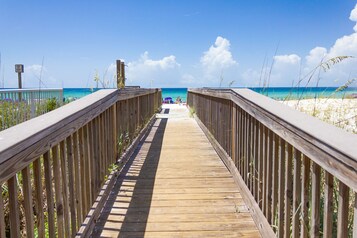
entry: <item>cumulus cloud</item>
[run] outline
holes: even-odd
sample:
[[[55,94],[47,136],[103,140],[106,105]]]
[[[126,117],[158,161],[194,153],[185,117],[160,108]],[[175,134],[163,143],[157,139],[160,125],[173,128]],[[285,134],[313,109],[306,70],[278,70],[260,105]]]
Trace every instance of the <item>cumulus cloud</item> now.
[[[128,63],[128,67],[136,67],[140,66],[140,67],[144,66],[148,69],[155,70],[163,70],[172,69],[180,66],[180,64],[176,62],[176,57],[173,55],[168,56],[161,58],[163,59],[156,60],[150,59],[149,54],[146,50],[141,56],[139,60],[137,61],[130,62]]]
[[[354,29],[355,32],[357,32],[357,3],[355,7],[351,12],[349,20],[350,19],[352,21],[356,22],[356,24],[353,29]]]
[[[308,55],[305,57],[307,65],[316,66],[321,63],[321,62],[325,57],[326,59],[327,53],[327,49],[323,47],[315,47],[314,49],[310,50],[309,55]]]
[[[126,73],[127,81],[127,85],[139,85],[143,87],[153,87],[158,86],[163,87],[175,84],[175,80],[178,83],[179,79],[178,69],[180,68],[180,64],[177,61],[175,56],[173,55],[166,56],[160,59],[155,60],[150,58],[149,53],[146,51],[140,56],[138,60],[132,61],[127,63]]]
[[[294,65],[299,64],[301,59],[298,55],[294,54],[289,54],[291,55],[278,55],[274,57],[275,62],[278,64],[282,63],[283,64],[289,64]]]
[[[290,85],[293,81],[297,82],[299,78],[305,78],[306,80],[310,78],[308,74],[320,64],[325,61],[338,56],[350,56],[357,57],[357,3],[350,15],[349,19],[356,23],[351,34],[343,36],[337,39],[333,45],[329,48],[318,46],[310,50],[309,54],[302,58],[295,54],[281,55],[275,56],[273,59],[275,63],[270,78],[271,86],[276,85]],[[312,86],[318,79],[321,85],[340,85],[347,81],[351,74],[352,78],[357,76],[356,59],[347,59],[335,65],[326,72],[321,71],[318,78],[316,72],[309,85]],[[245,73],[247,75],[258,75],[250,70]]]
[[[209,50],[205,52],[204,53],[200,60],[201,64],[206,68],[210,69],[224,69],[230,67],[234,65],[237,65],[237,63],[233,58],[232,54],[230,50],[230,44],[229,40],[220,36],[219,35],[216,39],[216,40],[214,45],[210,46]]]

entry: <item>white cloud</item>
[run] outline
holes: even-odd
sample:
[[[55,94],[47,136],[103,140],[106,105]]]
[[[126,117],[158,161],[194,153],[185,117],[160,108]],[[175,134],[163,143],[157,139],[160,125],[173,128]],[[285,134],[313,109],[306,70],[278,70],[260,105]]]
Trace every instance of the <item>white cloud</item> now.
[[[275,62],[278,64],[282,63],[285,64],[289,64],[294,65],[299,64],[301,59],[298,55],[294,54],[289,54],[291,55],[278,55],[274,57]]]
[[[327,49],[323,47],[315,47],[314,49],[310,50],[309,55],[308,54],[305,58],[306,60],[306,65],[308,65],[314,67],[320,64],[323,59],[326,58],[327,54]]]
[[[350,18],[348,18],[352,21],[357,22],[357,9],[357,5],[356,3],[355,8],[351,11]],[[357,32],[357,23],[356,24],[353,29]]]
[[[141,59],[139,60],[139,64],[141,63],[148,67],[157,68],[164,70],[175,68],[180,66],[181,65],[176,62],[176,57],[172,55],[165,57],[159,60],[153,60],[149,58],[149,54],[146,50],[142,56],[141,54]],[[134,63],[130,63],[128,64],[132,64]]]
[[[224,69],[230,67],[234,65],[237,65],[237,63],[233,58],[232,54],[230,50],[230,41],[220,36],[219,35],[216,39],[215,44],[210,47],[208,51],[204,52],[204,53],[200,60],[201,63],[205,68],[214,70],[218,68],[219,69]]]
[[[139,60],[137,61],[130,62],[128,63],[128,67],[143,67],[143,66],[150,70],[165,70],[172,69],[180,66],[181,65],[177,63],[176,58],[174,55],[167,56],[162,58],[163,59],[155,60],[149,58],[149,54],[147,51],[141,55]]]
[[[126,71],[127,85],[138,85],[144,87],[153,87],[158,86],[163,87],[172,85],[179,82],[179,76],[178,69],[180,68],[180,64],[176,61],[176,57],[173,55],[166,56],[160,59],[156,60],[150,58],[147,51],[142,54],[138,60],[129,62],[127,64]]]
[[[305,85],[309,79],[309,86],[314,86],[318,79],[320,86],[329,86],[333,85],[337,86],[343,84],[351,77],[356,77],[357,75],[356,59],[346,59],[330,68],[327,72],[321,71],[311,71],[323,62],[329,59],[339,56],[350,56],[357,57],[357,24],[355,24],[353,33],[338,38],[333,45],[329,48],[318,46],[310,50],[309,54],[304,57],[304,61],[301,62],[301,57],[296,54],[280,55],[274,57],[275,63],[272,71],[270,75],[270,85],[272,86],[291,85],[293,81],[295,85],[299,79],[303,78],[302,85]],[[250,70],[242,75],[243,79],[253,75],[256,82],[258,71]],[[349,19],[357,23],[357,3],[355,7],[351,12]],[[315,72],[312,78],[310,78],[311,72]],[[266,72],[266,68],[262,71]]]

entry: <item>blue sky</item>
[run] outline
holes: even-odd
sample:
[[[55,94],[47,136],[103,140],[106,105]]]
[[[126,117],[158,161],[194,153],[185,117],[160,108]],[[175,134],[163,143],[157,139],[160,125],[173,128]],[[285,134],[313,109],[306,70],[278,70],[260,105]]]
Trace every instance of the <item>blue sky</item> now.
[[[94,87],[94,77],[97,73],[107,86],[112,86],[115,75],[115,59],[123,59],[127,65],[127,84],[145,87],[190,87],[213,86],[260,86],[269,77],[270,86],[290,86],[306,74],[323,60],[340,55],[357,56],[357,35],[356,31],[357,11],[353,11],[357,1],[345,0],[311,0],[291,1],[285,0],[213,1],[95,1],[9,1],[0,0],[0,50],[1,54],[0,87],[16,87],[17,83],[13,64],[20,63],[25,64],[24,83],[25,87],[39,87],[39,77],[43,82],[40,87]],[[348,79],[357,77],[357,60],[348,59],[326,72],[319,73],[320,85],[335,86],[344,84]]]

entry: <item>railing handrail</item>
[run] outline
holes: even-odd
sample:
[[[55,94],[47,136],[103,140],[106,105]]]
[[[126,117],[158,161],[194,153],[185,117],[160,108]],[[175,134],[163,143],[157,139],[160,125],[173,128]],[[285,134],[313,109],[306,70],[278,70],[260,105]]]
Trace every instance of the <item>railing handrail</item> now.
[[[313,117],[293,109],[283,104],[248,89],[215,89],[206,88],[202,89],[190,89],[187,91],[218,98],[227,99],[232,101],[245,110],[271,130],[305,154],[309,156],[312,160],[355,191],[357,191],[357,135],[345,131],[332,125],[328,124]]]
[[[0,132],[0,181],[5,181],[14,175],[54,145],[63,140],[72,133],[87,123],[118,101],[146,95],[154,92],[158,89],[143,89],[129,90],[123,89],[119,90],[115,89],[105,89],[96,92],[59,108],[55,110],[22,123]]]

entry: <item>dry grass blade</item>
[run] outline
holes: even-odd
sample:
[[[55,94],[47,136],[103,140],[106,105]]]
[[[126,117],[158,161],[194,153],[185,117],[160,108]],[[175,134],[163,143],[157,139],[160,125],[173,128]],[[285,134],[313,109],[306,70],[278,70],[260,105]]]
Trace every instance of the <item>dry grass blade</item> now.
[[[338,57],[334,57],[329,59],[325,61],[320,64],[321,67],[325,72],[329,70],[332,66],[337,64],[341,62],[346,59],[351,58],[353,58],[353,56],[336,56]]]

